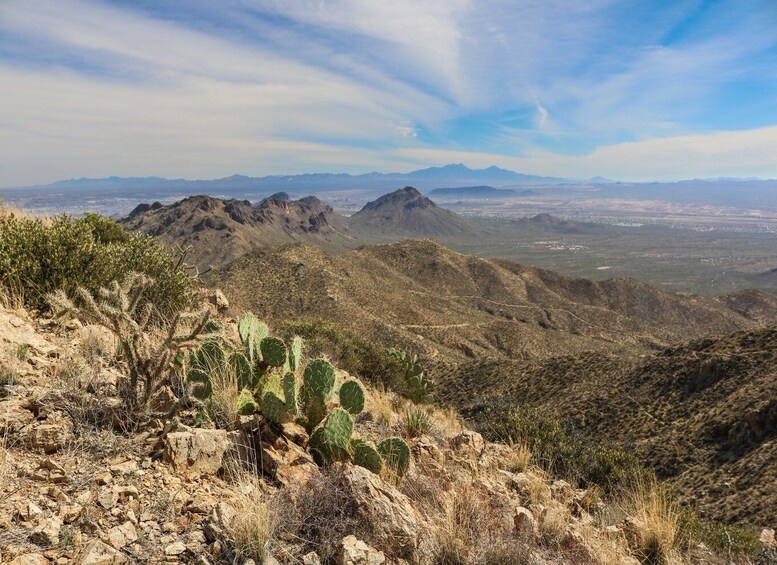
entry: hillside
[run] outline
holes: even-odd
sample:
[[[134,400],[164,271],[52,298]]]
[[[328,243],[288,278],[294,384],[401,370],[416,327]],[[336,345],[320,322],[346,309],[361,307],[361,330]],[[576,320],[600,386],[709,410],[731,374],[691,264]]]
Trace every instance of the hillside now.
[[[570,355],[538,361],[479,361],[458,366],[454,371],[437,373],[443,399],[453,403],[476,419],[487,409],[499,410],[511,404],[526,405],[571,421],[576,432],[595,442],[604,439],[635,447],[662,478],[668,480],[685,502],[696,502],[704,515],[730,523],[775,524],[777,503],[777,413],[777,331],[772,327],[693,341],[646,356],[636,354],[615,356],[605,353]]]
[[[509,222],[509,226],[516,229],[525,230],[545,231],[566,234],[597,233],[607,231],[611,226],[603,224],[592,223],[567,220],[546,213],[542,213],[531,217],[518,218]]]
[[[291,201],[286,193],[277,193],[276,198],[266,199],[256,206],[245,200],[224,200],[207,196],[193,196],[164,207],[159,203],[139,205],[120,223],[129,230],[155,236],[167,244],[192,247],[189,260],[202,267],[223,265],[250,251],[269,245],[292,242],[303,242],[317,245],[328,250],[339,251],[356,245],[355,239],[348,233],[344,218],[313,196]]]
[[[431,200],[412,187],[404,187],[368,203],[359,211],[350,217],[348,225],[352,231],[369,236],[381,235],[398,236],[425,237],[465,236],[477,233],[479,229],[464,218],[448,210],[439,207]]]
[[[455,362],[475,357],[534,358],[591,350],[614,351],[663,347],[686,338],[755,328],[764,323],[777,323],[777,295],[763,291],[720,298],[675,295],[627,278],[598,282],[570,278],[548,271],[501,260],[489,260],[457,253],[433,241],[424,240],[363,247],[334,257],[308,246],[289,246],[256,252],[207,277],[209,282],[224,289],[239,308],[252,310],[263,317],[277,320],[306,316],[318,316],[348,325],[363,335],[387,343],[398,341],[422,348],[429,355]]]
[[[449,188],[436,188],[429,192],[429,197],[436,197],[445,199],[456,198],[467,198],[484,199],[510,197],[517,197],[537,195],[536,191],[529,189],[520,191],[512,189],[500,188],[484,185],[478,186],[468,186]]]
[[[657,526],[639,521],[645,515],[640,506],[626,506],[628,498],[600,501],[597,489],[579,489],[531,464],[531,455],[514,447],[488,442],[447,411],[427,406],[428,427],[418,430],[401,417],[404,410],[420,409],[401,396],[360,382],[358,376],[335,370],[337,386],[359,386],[365,395],[354,419],[358,442],[378,442],[390,435],[409,448],[406,467],[397,475],[386,458],[380,471],[347,461],[327,464],[316,458],[313,436],[295,422],[274,423],[260,412],[238,415],[226,389],[203,410],[178,408],[176,418],[146,420],[126,411],[127,359],[117,356],[112,334],[100,325],[83,325],[74,319],[63,326],[0,306],[0,368],[5,376],[0,388],[0,490],[0,559],[12,565],[50,564],[211,563],[319,564],[462,563],[474,565],[513,564],[638,565],[656,554],[678,564],[723,565],[725,556],[698,544],[699,538],[664,542],[657,548],[647,542]],[[771,541],[762,547],[756,540],[752,545],[727,545],[739,554],[744,551],[766,564],[775,556]],[[177,396],[165,385],[151,403],[154,410],[167,410]],[[237,334],[236,321],[213,313],[228,335]],[[342,414],[343,395],[325,409]],[[211,420],[222,406],[232,418]]]

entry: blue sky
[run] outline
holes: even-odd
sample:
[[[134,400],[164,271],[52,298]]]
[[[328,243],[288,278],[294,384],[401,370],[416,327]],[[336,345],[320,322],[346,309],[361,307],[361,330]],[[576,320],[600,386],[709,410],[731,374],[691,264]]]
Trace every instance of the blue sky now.
[[[16,186],[84,176],[156,176],[193,178],[311,172],[405,171],[460,161],[474,168],[495,165],[528,173],[583,178],[599,175],[625,180],[660,180],[697,177],[738,176],[777,177],[777,0],[390,0],[189,0],[0,0],[0,186]]]

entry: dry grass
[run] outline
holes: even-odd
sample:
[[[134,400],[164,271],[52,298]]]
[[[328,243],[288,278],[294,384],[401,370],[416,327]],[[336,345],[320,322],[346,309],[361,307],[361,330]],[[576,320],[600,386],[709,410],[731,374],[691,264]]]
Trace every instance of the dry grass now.
[[[560,543],[567,533],[571,519],[571,515],[569,510],[565,505],[555,504],[547,508],[539,523],[539,527],[543,542],[547,545],[554,545]]]
[[[393,427],[397,419],[397,413],[395,408],[401,401],[397,395],[388,391],[382,386],[370,387],[366,388],[365,408],[365,412],[371,414],[374,420],[380,425],[389,428]]]
[[[0,492],[4,492],[6,487],[10,482],[12,478],[12,457],[10,453],[8,439],[8,431],[6,426],[1,436],[0,434]],[[4,418],[1,414],[0,418]]]
[[[83,357],[89,365],[95,366],[104,361],[110,361],[115,358],[116,354],[117,344],[115,337],[111,333],[101,326],[87,325],[79,330],[79,349]]]
[[[520,442],[518,443],[511,443],[508,455],[503,463],[502,468],[514,473],[523,472],[529,468],[532,454],[529,445],[525,442]]]
[[[11,282],[0,284],[0,307],[10,311],[15,311],[24,308],[24,291],[22,286]]]
[[[537,467],[533,467],[526,473],[529,480],[527,487],[529,495],[529,502],[532,504],[540,504],[544,505],[549,503],[552,498],[551,490],[548,484],[548,475],[541,469]]]
[[[434,424],[435,431],[443,438],[453,436],[461,433],[464,429],[458,414],[455,409],[451,407],[445,408],[434,408],[431,413]]]
[[[238,477],[232,489],[234,494],[228,502],[236,511],[236,518],[229,526],[228,536],[234,545],[235,560],[239,563],[251,559],[260,564],[264,562],[270,546],[273,540],[277,523],[276,509],[274,503],[263,491],[261,480],[255,475],[244,473]]]
[[[679,542],[679,512],[666,490],[653,479],[646,479],[637,482],[632,491],[624,497],[624,512],[631,517],[636,530],[636,543],[635,552],[642,562],[653,565],[675,563],[682,562],[677,546]]]

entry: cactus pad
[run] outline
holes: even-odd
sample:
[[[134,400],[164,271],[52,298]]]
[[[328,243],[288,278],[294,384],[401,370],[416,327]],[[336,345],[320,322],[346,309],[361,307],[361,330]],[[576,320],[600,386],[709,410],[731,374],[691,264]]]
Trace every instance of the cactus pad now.
[[[377,474],[381,472],[383,465],[383,461],[381,456],[373,445],[360,439],[353,439],[351,442],[351,451],[353,455],[353,464],[361,466]]]
[[[305,369],[303,376],[303,381],[306,393],[323,401],[328,400],[333,391],[335,383],[335,373],[331,364],[322,359],[317,359],[310,363]]]
[[[260,348],[263,361],[272,367],[282,367],[286,362],[287,352],[283,341],[278,338],[272,337],[264,337],[260,343]]]
[[[348,381],[343,383],[339,391],[339,398],[341,406],[351,414],[355,415],[361,413],[364,407],[364,394],[361,386],[355,381]]]
[[[288,351],[288,359],[290,371],[296,373],[296,372],[300,365],[302,356],[303,340],[300,336],[294,336]]]
[[[257,411],[258,406],[252,394],[247,390],[242,390],[237,400],[237,412],[241,415],[250,415]]]

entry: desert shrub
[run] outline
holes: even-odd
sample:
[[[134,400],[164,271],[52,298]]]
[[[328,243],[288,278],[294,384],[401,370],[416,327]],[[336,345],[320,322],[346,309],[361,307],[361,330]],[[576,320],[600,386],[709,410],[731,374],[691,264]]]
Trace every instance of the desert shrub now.
[[[286,340],[297,334],[306,340],[305,341],[309,357],[322,356],[328,357],[341,369],[358,376],[373,385],[385,387],[398,392],[402,387],[402,367],[397,360],[385,354],[384,349],[374,342],[357,336],[349,330],[337,324],[317,318],[288,322],[282,329]]]
[[[13,215],[0,216],[0,286],[22,296],[28,307],[45,310],[49,307],[46,298],[49,293],[60,290],[72,296],[78,288],[83,288],[95,295],[106,282],[115,280],[123,281],[130,272],[139,272],[152,278],[154,283],[143,299],[154,306],[161,317],[169,316],[193,304],[195,282],[187,273],[181,259],[173,256],[156,240],[148,236],[129,234],[114,221],[96,214],[88,214],[81,219],[60,214],[49,221]]]
[[[289,500],[280,502],[285,511],[280,515],[277,530],[279,537],[295,538],[301,546],[299,553],[304,554],[310,551],[316,551],[323,563],[333,563],[337,552],[340,540],[344,537],[352,534],[362,539],[370,539],[369,525],[359,518],[359,506],[351,492],[349,484],[339,468],[331,468],[323,471],[321,475],[311,480],[292,497],[287,493]]]
[[[584,487],[595,484],[609,492],[644,474],[645,470],[635,453],[629,452],[614,444],[597,443],[581,438],[565,427],[557,418],[530,408],[514,408],[506,413],[497,410],[489,411],[480,416],[480,426],[485,436],[490,440],[523,445],[530,451],[533,460],[551,473],[563,476],[578,483]]]
[[[755,529],[744,526],[729,526],[716,522],[702,519],[694,509],[685,507],[679,510],[678,521],[679,536],[690,545],[701,542],[717,553],[728,557],[739,556],[755,557],[761,552],[762,548],[758,533]]]

